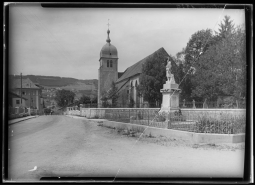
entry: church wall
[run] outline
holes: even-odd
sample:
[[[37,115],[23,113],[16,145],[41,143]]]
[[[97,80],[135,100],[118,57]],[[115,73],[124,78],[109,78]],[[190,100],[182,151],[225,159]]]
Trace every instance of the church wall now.
[[[143,98],[142,97],[138,97],[138,94],[137,87],[140,84],[139,80],[140,76],[140,74],[137,75],[130,78],[128,83],[124,87],[123,86],[119,92],[119,94],[118,103],[124,107],[129,107],[131,97],[134,101],[134,107],[139,107],[141,106],[143,102]],[[137,86],[136,85],[137,84]]]

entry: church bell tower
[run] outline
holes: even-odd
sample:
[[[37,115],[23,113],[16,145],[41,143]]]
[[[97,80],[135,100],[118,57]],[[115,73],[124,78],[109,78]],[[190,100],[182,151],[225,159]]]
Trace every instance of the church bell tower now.
[[[117,50],[115,46],[111,44],[110,35],[109,37],[110,32],[109,28],[109,24],[108,22],[107,38],[106,42],[107,42],[102,48],[100,54],[100,60],[99,58],[100,65],[98,71],[98,108],[102,107],[102,102],[101,100],[103,93],[108,92],[111,87],[112,81],[114,82],[117,80],[118,76],[118,54]]]

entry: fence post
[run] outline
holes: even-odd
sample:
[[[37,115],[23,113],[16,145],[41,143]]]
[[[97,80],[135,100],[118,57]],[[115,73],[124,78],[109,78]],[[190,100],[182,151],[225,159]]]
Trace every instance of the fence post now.
[[[148,127],[149,125],[149,109],[148,111]]]
[[[129,110],[129,121],[130,119],[130,108]]]

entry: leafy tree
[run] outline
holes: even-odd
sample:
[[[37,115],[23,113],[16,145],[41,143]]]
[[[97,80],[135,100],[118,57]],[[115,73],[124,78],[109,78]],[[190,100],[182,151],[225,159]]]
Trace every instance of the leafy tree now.
[[[107,96],[109,100],[110,99],[112,103],[113,108],[114,107],[116,107],[118,102],[119,94],[117,92],[118,89],[113,81],[112,82],[111,87],[109,91]]]
[[[104,107],[105,108],[110,106],[108,99],[110,99],[108,97],[108,93],[105,91],[103,91],[102,94],[102,98],[101,99],[102,103],[102,107]]]
[[[194,84],[192,84],[193,73],[192,68],[199,58],[211,45],[215,44],[216,40],[214,38],[212,30],[209,29],[203,30],[198,31],[192,35],[188,42],[186,47],[181,52],[177,53],[178,64],[179,63],[183,64],[179,66],[179,75],[178,75],[181,81],[181,83],[179,84],[182,91],[181,95],[181,99],[186,99],[187,101],[191,101],[192,99],[191,94],[194,87]],[[192,98],[195,99],[197,98]]]
[[[128,106],[129,108],[133,108],[135,104],[134,100],[131,96],[130,99]]]
[[[224,38],[216,44],[210,47],[200,58],[196,64],[194,64],[195,68],[197,69],[191,84],[195,87],[192,91],[192,96],[195,97],[207,98],[213,100],[214,100],[220,95],[224,95],[233,96],[237,99],[241,99],[241,95],[245,95],[246,85],[246,73],[245,34],[240,27],[236,29],[232,28],[231,34]]]
[[[91,98],[85,95],[84,94],[81,98],[80,96],[79,103],[80,104],[90,104],[91,103],[90,99]]]
[[[47,108],[46,107],[43,99],[43,108]]]
[[[58,106],[63,107],[69,106],[68,105],[69,103],[73,103],[75,95],[75,93],[71,91],[62,89],[63,90],[59,90],[56,92],[55,101],[56,101]]]
[[[212,30],[208,29],[204,30],[200,30],[193,34],[189,40],[185,49],[185,60],[186,72],[187,72],[192,64],[197,60],[199,56],[209,48],[209,46],[213,45],[215,42]]]
[[[141,75],[140,80],[140,84],[139,91],[143,94],[144,100],[149,102],[150,106],[151,106],[157,102],[162,102],[162,94],[160,93],[160,89],[162,89],[164,84],[166,80],[166,71],[167,57],[170,57],[170,59],[172,66],[172,72],[176,77],[176,72],[177,66],[172,58],[165,51],[162,51],[155,53],[149,57],[143,66]]]

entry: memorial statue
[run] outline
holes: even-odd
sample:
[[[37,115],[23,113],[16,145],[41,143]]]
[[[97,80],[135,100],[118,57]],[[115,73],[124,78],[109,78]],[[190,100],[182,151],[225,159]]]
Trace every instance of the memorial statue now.
[[[171,81],[171,83],[175,84],[175,81],[174,76],[175,75],[171,74],[171,62],[169,56],[168,59],[166,67],[166,73],[167,81]]]
[[[168,81],[170,81],[171,77],[171,62],[168,56],[168,59],[166,67],[166,76]]]

